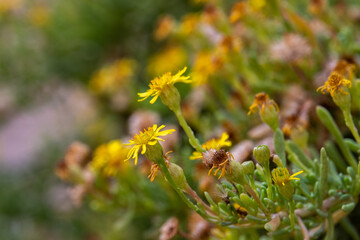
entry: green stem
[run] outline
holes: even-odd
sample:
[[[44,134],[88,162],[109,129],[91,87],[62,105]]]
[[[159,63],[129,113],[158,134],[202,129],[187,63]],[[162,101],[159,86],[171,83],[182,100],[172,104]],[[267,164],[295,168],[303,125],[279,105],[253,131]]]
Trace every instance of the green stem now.
[[[355,125],[353,121],[353,119],[350,111],[349,109],[344,111],[343,112],[345,119],[345,123],[348,128],[349,128],[357,143],[360,144],[360,137],[358,131],[358,130]]]
[[[334,239],[334,220],[332,214],[329,214],[328,217],[328,227],[326,235],[324,239],[326,240],[330,240]]]
[[[263,169],[265,169],[266,181],[268,186],[267,190],[268,198],[271,200],[273,200],[272,185],[272,181],[271,177],[270,168],[271,167],[267,166]]]
[[[199,152],[203,152],[205,151],[201,146],[198,140],[195,136],[192,130],[189,126],[184,118],[180,108],[176,110],[174,110],[174,112],[175,114],[179,122],[179,123],[185,132],[189,139],[189,142],[194,149]]]
[[[257,193],[253,190],[249,184],[245,184],[247,185],[243,185],[243,186],[246,191],[247,192],[252,196],[259,206],[259,208],[263,211],[265,215],[269,217],[269,214],[267,210],[261,201]]]
[[[177,185],[173,179],[165,163],[164,159],[162,159],[158,161],[157,162],[161,170],[165,177],[172,187],[178,194],[183,201],[184,201],[186,205],[196,212],[205,219],[209,220],[208,216],[195,205],[186,197],[182,189],[178,186]]]
[[[289,203],[289,212],[290,220],[291,230],[294,231],[295,229],[295,220],[296,222],[295,215],[295,203],[293,199],[291,199],[291,201]]]
[[[357,164],[355,159],[350,150],[346,144],[340,131],[330,113],[324,108],[320,106],[318,106],[316,110],[317,110],[317,114],[322,122],[330,132],[333,136],[339,147],[345,158],[349,164],[349,165],[355,169],[357,168]]]
[[[356,240],[360,240],[360,237],[356,229],[349,220],[348,218],[345,218],[340,221],[340,223],[341,225],[348,234],[350,235],[352,239]]]

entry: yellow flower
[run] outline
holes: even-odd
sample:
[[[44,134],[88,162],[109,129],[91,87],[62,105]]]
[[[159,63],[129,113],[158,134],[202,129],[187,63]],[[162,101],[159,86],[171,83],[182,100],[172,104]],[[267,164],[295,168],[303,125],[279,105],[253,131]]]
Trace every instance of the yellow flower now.
[[[94,74],[90,81],[89,86],[90,90],[98,94],[113,94],[118,91],[121,87],[125,86],[133,76],[135,71],[136,63],[133,59],[123,58],[103,67]]]
[[[124,144],[127,145],[132,145],[132,147],[128,153],[127,158],[125,161],[129,160],[131,158],[135,159],[135,165],[137,165],[138,158],[138,154],[141,148],[141,154],[145,154],[147,149],[147,146],[151,146],[155,145],[158,141],[165,141],[162,139],[158,137],[163,136],[165,136],[169,134],[171,134],[176,130],[172,129],[161,131],[159,131],[165,127],[165,125],[161,125],[159,128],[155,123],[153,126],[148,128],[149,129],[144,129],[144,133],[140,131],[140,133],[135,135],[133,139],[130,140],[128,144]]]
[[[106,177],[116,176],[122,168],[122,167],[130,149],[126,147],[118,140],[114,140],[108,143],[100,145],[94,152],[93,159],[90,164],[91,168],[96,171],[103,173]]]
[[[214,139],[216,138],[211,139],[202,145],[202,148],[207,151],[208,150],[212,149],[219,150],[224,147],[230,147],[232,144],[230,140],[228,140],[229,136],[225,131],[220,138]],[[191,160],[200,159],[203,157],[201,152],[195,151],[194,151],[192,155],[190,157]]]
[[[258,111],[256,110],[260,110],[260,113],[264,113],[266,107],[267,108],[276,108],[274,109],[278,112],[279,110],[277,105],[275,101],[271,99],[269,99],[269,96],[265,93],[262,92],[257,94],[256,95],[253,103],[249,108],[248,116],[249,115]]]
[[[333,72],[328,78],[328,79],[324,84],[324,85],[319,87],[317,90],[317,91],[321,91],[324,95],[326,90],[328,92],[329,92],[332,97],[334,96],[334,93],[341,93],[345,95],[349,94],[346,92],[344,92],[343,88],[348,86],[351,87],[351,81],[348,80],[343,77],[343,75]]]
[[[274,181],[276,185],[283,186],[291,180],[299,180],[301,179],[294,177],[302,173],[304,172],[302,171],[300,171],[290,176],[288,171],[287,168],[281,167],[279,168],[277,168],[272,171],[273,181]]]
[[[187,67],[185,67],[175,75],[173,77],[170,72],[164,74],[160,77],[156,77],[155,79],[151,80],[151,82],[149,85],[150,89],[143,93],[138,93],[138,96],[142,98],[137,101],[142,101],[148,98],[149,97],[153,97],[150,101],[151,104],[153,104],[161,94],[169,90],[175,83],[179,82],[190,83],[191,81],[189,76],[182,76],[182,74],[186,71]]]

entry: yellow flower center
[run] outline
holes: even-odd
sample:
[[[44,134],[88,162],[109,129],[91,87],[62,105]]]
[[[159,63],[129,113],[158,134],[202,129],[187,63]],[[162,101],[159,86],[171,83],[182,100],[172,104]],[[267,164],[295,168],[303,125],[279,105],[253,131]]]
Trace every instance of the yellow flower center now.
[[[261,105],[265,104],[269,97],[266,93],[258,93],[257,95],[256,93],[255,99],[255,103],[257,106],[261,106]]]
[[[342,76],[342,75],[335,73],[334,73],[329,77],[328,82],[331,87],[336,87],[342,84],[343,77]]]
[[[148,130],[145,130],[144,133],[142,132],[139,133],[134,136],[134,142],[139,145],[147,144],[148,142],[152,140],[155,135],[155,132],[153,128],[149,127]]]

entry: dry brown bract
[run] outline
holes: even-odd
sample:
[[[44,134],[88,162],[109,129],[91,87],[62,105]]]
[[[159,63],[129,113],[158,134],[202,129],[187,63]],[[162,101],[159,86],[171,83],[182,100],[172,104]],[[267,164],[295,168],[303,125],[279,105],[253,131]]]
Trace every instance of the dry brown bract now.
[[[221,173],[218,179],[219,179],[224,176],[226,171],[226,168],[228,165],[230,173],[231,173],[231,166],[230,161],[235,159],[231,153],[227,152],[224,150],[220,150],[210,149],[210,150],[203,153],[203,162],[206,167],[210,169],[208,173],[209,176],[212,173],[213,169],[217,168],[217,169],[214,173],[214,177],[218,173],[221,168]]]

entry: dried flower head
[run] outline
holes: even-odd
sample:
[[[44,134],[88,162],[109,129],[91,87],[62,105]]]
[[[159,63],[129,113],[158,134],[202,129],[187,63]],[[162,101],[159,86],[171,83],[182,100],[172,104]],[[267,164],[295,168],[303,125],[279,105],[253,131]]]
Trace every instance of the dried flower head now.
[[[267,94],[263,92],[257,94],[256,93],[253,104],[249,107],[248,115],[255,113],[256,113],[259,109],[260,113],[264,113],[265,109],[268,108],[274,108],[278,113],[279,109],[278,106],[274,100],[270,99],[269,98],[268,94]]]
[[[270,57],[274,60],[279,60],[285,62],[295,62],[302,59],[307,56],[311,54],[311,48],[307,41],[301,36],[296,34],[288,34],[283,37],[283,39],[273,44],[272,45],[270,51]]]
[[[169,15],[167,15],[162,17],[158,20],[156,29],[154,33],[155,39],[158,40],[162,40],[169,36],[173,28],[175,23],[173,17]]]
[[[149,84],[149,88],[146,92],[142,93],[138,93],[138,96],[142,98],[137,101],[142,101],[150,97],[154,97],[150,100],[151,105],[152,104],[156,101],[159,96],[170,89],[175,83],[179,82],[190,83],[191,81],[189,76],[182,76],[182,74],[186,71],[187,67],[185,67],[175,75],[173,77],[170,72],[164,74],[160,77],[156,77],[155,79],[151,80],[151,83]]]
[[[216,167],[218,169],[213,173],[215,177],[221,168],[221,173],[219,177],[217,178],[219,179],[225,175],[226,169],[228,166],[230,174],[231,172],[231,166],[230,161],[235,159],[234,158],[232,154],[221,149],[221,150],[210,149],[210,150],[203,153],[203,162],[206,167],[210,169],[208,173],[209,176]]]
[[[90,152],[90,148],[86,145],[80,142],[73,142],[68,148],[63,160],[57,164],[55,171],[55,174],[60,178],[64,180],[68,179],[69,177],[70,172],[70,168],[75,167],[79,168],[83,167],[88,160],[88,159]]]
[[[333,70],[333,72],[335,72],[341,75],[345,76],[346,74],[348,75],[352,75],[355,69],[355,64],[353,64],[347,61],[342,59],[343,60],[338,61],[336,65]]]
[[[110,177],[118,175],[121,170],[125,160],[126,160],[130,149],[122,144],[120,140],[113,140],[108,143],[100,145],[94,152],[93,157],[91,164],[91,168],[97,172],[102,173],[105,177]]]
[[[128,144],[124,144],[127,145],[132,145],[132,147],[129,152],[126,160],[125,161],[129,160],[131,158],[135,159],[135,165],[137,165],[138,157],[139,150],[142,149],[141,154],[145,154],[146,150],[147,150],[147,146],[151,146],[155,145],[158,141],[165,141],[162,139],[158,137],[163,136],[170,134],[171,134],[176,130],[172,129],[161,131],[160,130],[166,127],[162,124],[159,128],[155,123],[152,127],[150,127],[146,130],[145,128],[143,132],[140,131],[140,133],[135,135],[133,139],[130,140]]]
[[[160,233],[159,240],[168,240],[172,239],[177,233],[178,231],[178,226],[179,222],[177,218],[173,217],[171,217],[164,223],[160,229]]]
[[[229,138],[229,136],[225,131],[221,136],[220,138],[214,138],[209,140],[203,144],[202,143],[202,148],[206,150],[208,150],[213,149],[218,150],[224,147],[230,147],[232,144],[230,140],[228,140]],[[200,159],[204,158],[203,157],[202,153],[197,151],[194,151],[192,155],[190,157],[191,160]]]
[[[306,124],[302,119],[301,120],[298,114],[293,114],[286,118],[285,123],[282,129],[283,134],[287,136],[290,136],[291,132],[296,129],[297,130],[303,130]]]
[[[276,185],[283,186],[284,186],[291,180],[299,180],[301,179],[294,177],[302,173],[304,172],[302,171],[300,171],[290,176],[288,171],[287,168],[281,167],[279,168],[277,168],[272,171],[273,181],[274,181]]]
[[[244,1],[240,1],[242,2],[237,2],[237,3],[233,5],[229,19],[231,23],[234,23],[240,20],[245,16],[247,8],[247,3]]]
[[[343,88],[349,86],[347,87],[351,87],[351,81],[348,80],[343,77],[343,75],[333,72],[328,78],[328,79],[324,84],[324,85],[319,87],[317,90],[317,91],[321,91],[324,95],[326,90],[328,92],[329,92],[332,97],[334,96],[334,93],[340,93],[346,95],[349,93],[347,92],[345,92]]]
[[[148,176],[148,179],[149,177],[152,183],[157,175],[159,169],[159,165],[155,163],[154,162],[151,166],[150,173]],[[170,156],[169,158],[168,155],[169,154],[173,151],[169,151],[164,155],[166,166],[169,167]]]

